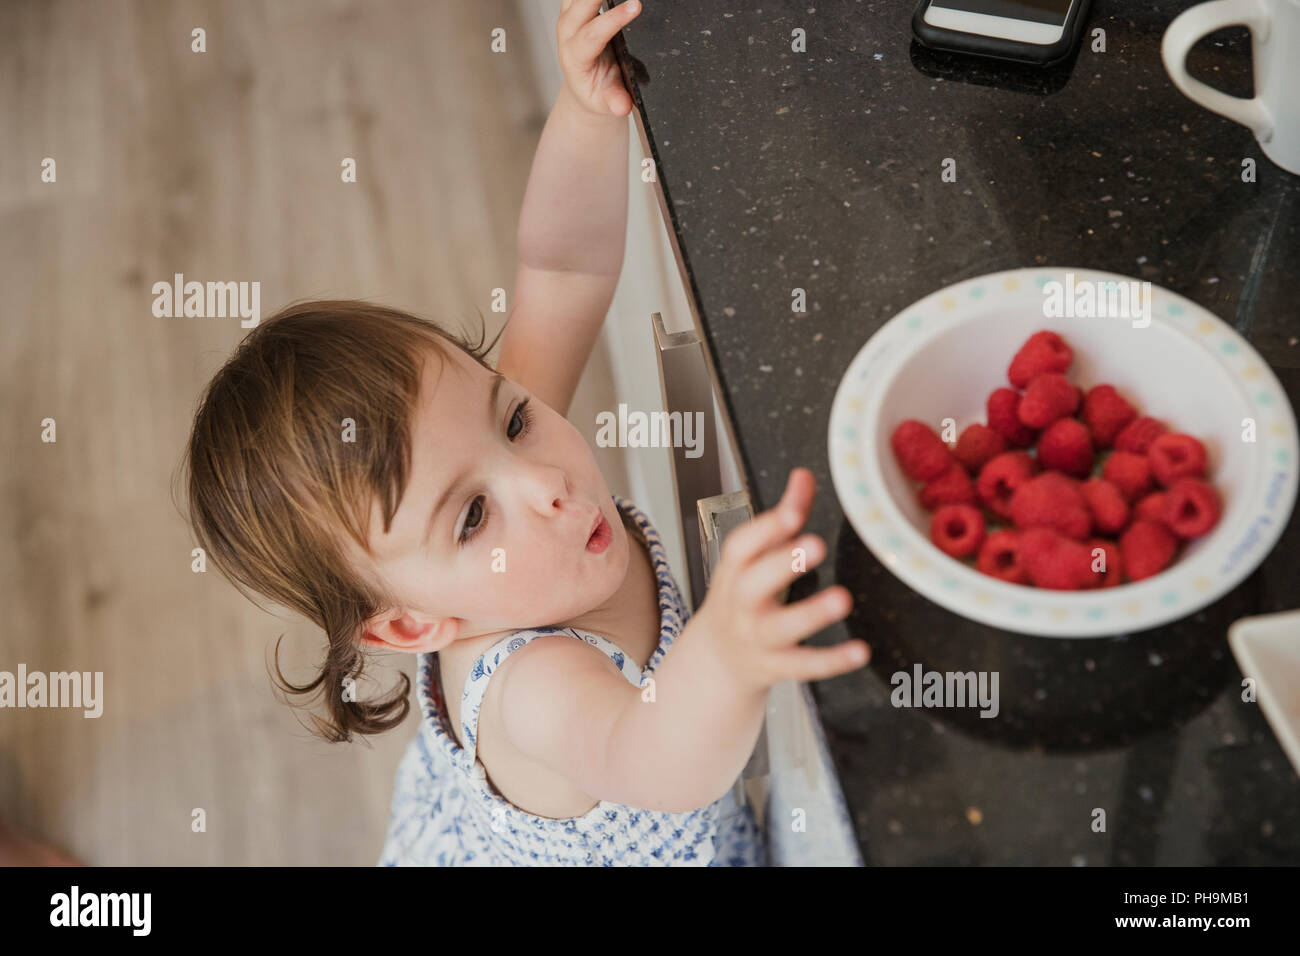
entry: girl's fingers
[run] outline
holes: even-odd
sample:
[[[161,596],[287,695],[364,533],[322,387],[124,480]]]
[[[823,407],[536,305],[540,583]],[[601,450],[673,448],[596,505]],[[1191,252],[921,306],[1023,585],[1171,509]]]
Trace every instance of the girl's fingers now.
[[[771,669],[783,679],[808,682],[825,679],[853,671],[864,665],[870,658],[870,647],[862,640],[852,639],[828,648],[814,647],[798,647],[777,653],[772,660]]]
[[[758,640],[766,647],[778,647],[792,645],[845,618],[852,609],[852,598],[847,589],[836,584],[812,596],[763,615],[760,622]]]
[[[744,606],[760,608],[770,600],[779,600],[781,594],[798,577],[820,564],[826,555],[826,545],[819,536],[810,533],[790,541],[787,545],[775,548],[759,558],[741,572],[736,583],[736,596]]]
[[[561,14],[557,23],[557,35],[562,41],[574,36],[596,17],[603,0],[569,0],[562,8]]]
[[[759,556],[792,537],[806,520],[815,488],[815,480],[807,469],[797,467],[790,474],[784,495],[776,507],[760,514],[728,534],[724,540],[723,557],[730,562],[735,562],[738,568],[747,565]]]
[[[572,53],[581,63],[590,63],[597,58],[611,39],[617,33],[641,11],[639,0],[628,0],[604,14],[591,18],[572,37]],[[575,5],[585,0],[575,0]]]

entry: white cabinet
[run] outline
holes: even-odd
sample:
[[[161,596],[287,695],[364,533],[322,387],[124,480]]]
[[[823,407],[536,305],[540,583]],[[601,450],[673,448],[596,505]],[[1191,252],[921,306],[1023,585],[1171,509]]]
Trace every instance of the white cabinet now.
[[[679,267],[656,183],[641,181],[642,160],[647,157],[635,109],[629,120],[629,209],[624,266],[609,314],[570,410],[569,418],[588,438],[610,489],[629,498],[650,517],[660,535],[684,596],[689,593],[688,548],[698,549],[696,522],[679,517],[694,514],[694,499],[680,509],[670,448],[598,448],[594,443],[596,413],[617,410],[620,403],[645,412],[664,410],[659,354],[651,318],[657,312],[667,333],[695,332],[685,278]],[[788,681],[772,689],[758,763],[768,772],[745,781],[745,790],[767,837],[773,865],[861,865],[860,856],[808,687]],[[543,103],[552,103],[563,81],[555,55],[555,26],[560,0],[517,0]],[[744,490],[737,458],[715,394],[712,400],[719,494]],[[712,392],[707,371],[696,363],[703,381],[677,382],[690,395]]]

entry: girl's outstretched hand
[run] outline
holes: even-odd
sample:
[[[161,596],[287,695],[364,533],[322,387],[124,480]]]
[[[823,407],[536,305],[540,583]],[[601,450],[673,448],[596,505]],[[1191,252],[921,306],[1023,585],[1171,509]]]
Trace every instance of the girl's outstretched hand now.
[[[815,491],[815,478],[807,468],[792,469],[785,492],[778,505],[731,532],[724,540],[719,563],[712,573],[706,597],[688,626],[700,621],[701,639],[713,641],[732,670],[748,688],[762,689],[784,680],[811,681],[833,677],[859,668],[869,659],[869,646],[854,638],[831,647],[802,647],[799,642],[849,615],[853,600],[848,590],[838,584],[791,605],[781,604],[783,594],[793,581],[825,559],[827,546],[817,534],[796,535],[807,519]]]
[[[636,17],[641,10],[640,0],[627,0],[603,14],[596,15],[602,0],[564,0],[557,26],[557,52],[566,85],[581,106],[594,114],[624,116],[632,110],[632,98],[624,86],[619,67],[608,44],[614,35]]]

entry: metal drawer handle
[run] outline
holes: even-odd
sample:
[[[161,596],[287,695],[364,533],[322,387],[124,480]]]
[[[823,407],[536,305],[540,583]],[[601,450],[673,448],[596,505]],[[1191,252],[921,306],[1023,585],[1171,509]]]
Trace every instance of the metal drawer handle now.
[[[701,549],[703,555],[706,586],[720,558],[723,541],[729,532],[753,519],[753,510],[747,493],[743,490],[699,499],[697,503]],[[765,713],[764,721],[751,756],[736,783],[738,797],[744,800],[743,780],[767,776],[770,772],[767,732],[767,718]]]

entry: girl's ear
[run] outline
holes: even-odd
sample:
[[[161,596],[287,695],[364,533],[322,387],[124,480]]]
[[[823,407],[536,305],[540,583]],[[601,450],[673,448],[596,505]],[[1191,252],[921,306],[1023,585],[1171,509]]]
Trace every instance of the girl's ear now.
[[[457,639],[459,632],[459,620],[453,617],[419,620],[408,614],[392,611],[377,615],[367,622],[359,642],[362,646],[375,650],[394,650],[410,653],[437,652]]]

